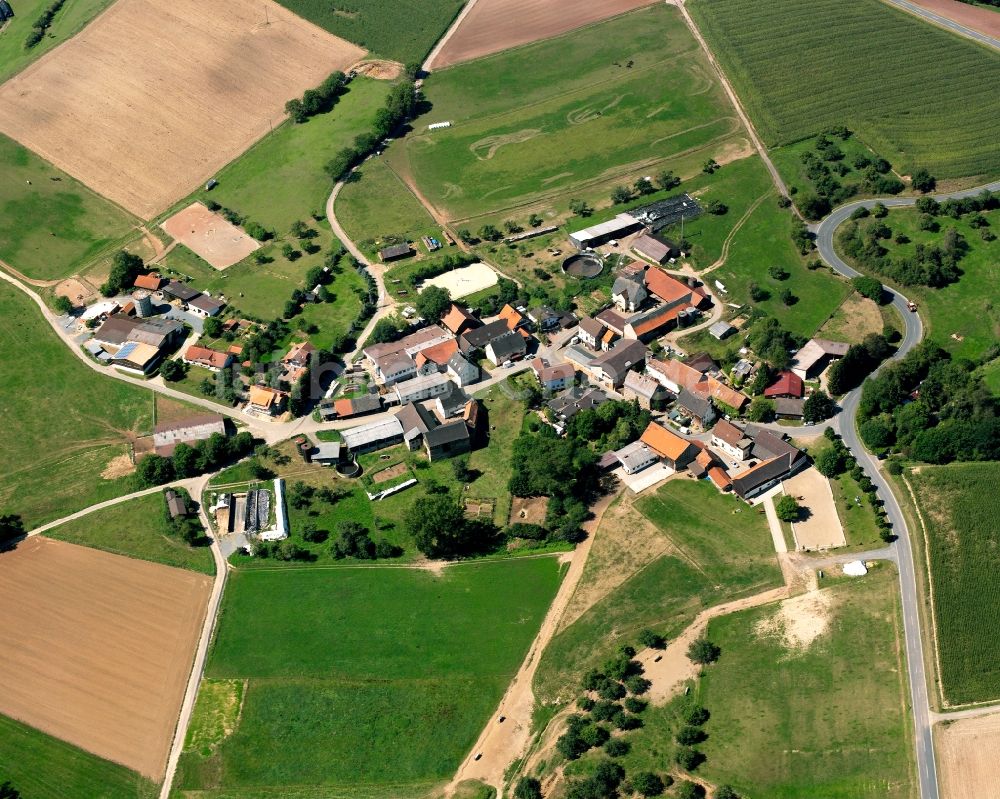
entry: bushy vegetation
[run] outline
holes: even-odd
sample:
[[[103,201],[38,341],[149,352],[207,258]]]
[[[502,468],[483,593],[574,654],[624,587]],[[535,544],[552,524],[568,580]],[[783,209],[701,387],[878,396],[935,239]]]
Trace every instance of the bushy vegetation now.
[[[313,116],[328,112],[333,106],[344,88],[345,74],[336,70],[315,89],[306,90],[301,99],[294,98],[286,102],[285,110],[296,124],[303,123]]]
[[[216,432],[207,439],[199,441],[193,445],[178,443],[171,457],[165,457],[154,454],[147,455],[139,461],[137,472],[140,480],[147,486],[159,485],[175,479],[182,479],[217,470],[228,463],[236,461],[250,454],[254,447],[255,441],[251,433],[244,431],[231,438]]]
[[[982,702],[997,699],[1000,676],[1000,651],[995,636],[990,633],[1000,612],[1000,592],[990,574],[994,569],[997,519],[1000,514],[1000,463],[954,465],[938,467],[924,467],[906,476],[923,510],[922,517],[927,533],[941,680],[945,697],[951,703]]]
[[[43,38],[50,27],[56,15],[61,9],[65,3],[65,0],[54,0],[41,14],[34,23],[31,31],[28,35],[25,41],[25,47],[28,49],[35,47]]]
[[[122,250],[114,254],[111,270],[107,280],[101,287],[101,293],[105,296],[116,296],[131,288],[136,278],[145,271],[143,260],[138,256]]]
[[[864,385],[859,405],[859,430],[868,445],[879,450],[894,449],[916,459],[939,464],[954,461],[1000,460],[1000,402],[983,383],[974,362],[951,359],[947,352],[925,341],[898,362],[889,365]],[[993,359],[989,354],[984,361]]]
[[[827,374],[829,390],[834,395],[841,395],[857,387],[878,365],[892,354],[893,348],[883,334],[868,334],[860,344],[851,345],[844,356],[832,364]]]
[[[991,109],[992,87],[1000,83],[1000,60],[995,53],[875,0],[775,0],[765,3],[754,0],[696,0],[689,9],[718,57],[765,141],[774,144],[797,141],[834,125],[847,125],[873,149],[898,164],[904,174],[923,166],[939,178],[993,174],[1000,171],[1000,151],[994,146],[1000,135],[1000,119]]]

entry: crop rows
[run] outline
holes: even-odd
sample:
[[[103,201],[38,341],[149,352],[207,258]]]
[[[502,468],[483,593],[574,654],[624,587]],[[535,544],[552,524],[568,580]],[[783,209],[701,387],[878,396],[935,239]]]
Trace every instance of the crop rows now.
[[[989,462],[977,464],[956,464],[940,467],[925,467],[910,477],[927,526],[934,595],[934,613],[936,622],[942,682],[946,700],[956,704],[996,699],[1000,693],[1000,644],[995,633],[1000,613],[1000,585],[996,580],[996,563],[999,545],[996,539],[996,520],[1000,515],[1000,500],[995,489],[1000,482],[1000,463]]]
[[[689,8],[720,60],[763,137],[771,145],[788,143],[817,133],[830,125],[847,124],[878,152],[907,170],[925,165],[938,177],[965,177],[1000,174],[1000,116],[997,112],[996,88],[1000,83],[1000,55],[873,0],[696,0]]]

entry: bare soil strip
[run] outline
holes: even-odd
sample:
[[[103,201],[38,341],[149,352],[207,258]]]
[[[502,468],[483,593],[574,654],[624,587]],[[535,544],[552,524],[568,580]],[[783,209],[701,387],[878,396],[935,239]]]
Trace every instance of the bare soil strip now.
[[[36,536],[23,541],[13,551],[0,553],[0,636],[4,644],[0,657],[0,712],[157,781],[161,780],[212,583],[205,575],[124,557]]]
[[[222,270],[242,260],[260,247],[259,243],[242,230],[229,222],[220,215],[212,212],[202,202],[195,202],[164,221],[161,227],[177,241],[185,245],[211,265],[217,269]]]
[[[343,70],[359,60],[366,51],[310,24],[271,0],[176,0],[170,3],[152,3],[147,0],[119,0],[92,24],[0,87],[0,130],[131,212],[147,220],[183,196],[284,120],[284,102],[323,81],[333,70]]]
[[[428,69],[438,69],[559,35],[604,19],[651,4],[651,0],[530,0],[477,0],[474,5],[429,64]]]

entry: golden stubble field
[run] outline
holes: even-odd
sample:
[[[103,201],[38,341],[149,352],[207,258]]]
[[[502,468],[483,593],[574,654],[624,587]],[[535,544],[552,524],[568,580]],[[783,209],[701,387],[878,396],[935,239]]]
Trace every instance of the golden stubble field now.
[[[318,84],[333,71],[346,69],[364,55],[366,51],[299,18],[271,0],[119,0],[87,28],[0,87],[0,130],[110,199],[147,220],[187,194],[282,121],[285,101]]]
[[[208,576],[35,536],[8,552],[0,552],[0,686],[0,712],[111,761],[117,762],[157,781],[161,780],[212,584]]]

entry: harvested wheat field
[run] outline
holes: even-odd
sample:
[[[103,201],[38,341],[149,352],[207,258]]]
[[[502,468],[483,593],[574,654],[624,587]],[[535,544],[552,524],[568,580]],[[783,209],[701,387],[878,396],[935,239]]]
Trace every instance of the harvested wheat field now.
[[[242,260],[261,246],[256,240],[221,216],[211,211],[201,202],[195,202],[167,219],[161,227],[175,239],[185,245],[207,262],[217,269],[224,269]]]
[[[283,103],[361,58],[365,51],[316,27],[269,0],[175,0],[169,3],[146,0],[119,0],[87,28],[0,87],[0,130],[135,214],[149,220],[253,144],[284,118]]]
[[[943,799],[995,799],[1000,793],[1000,712],[979,717],[937,724],[934,729]]]
[[[35,536],[0,556],[0,638],[4,643],[0,659],[0,712],[111,761],[117,762],[155,780],[161,780],[212,583],[207,576]]]
[[[428,68],[439,69],[551,37],[651,4],[651,0],[551,0],[478,0],[440,50],[433,57]]]

